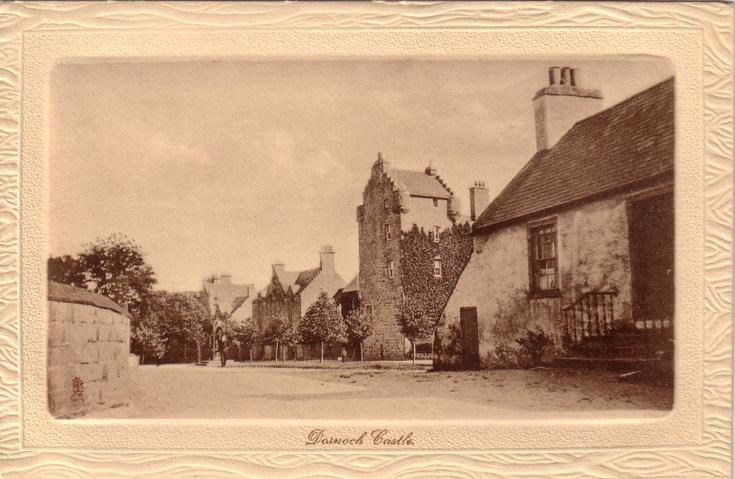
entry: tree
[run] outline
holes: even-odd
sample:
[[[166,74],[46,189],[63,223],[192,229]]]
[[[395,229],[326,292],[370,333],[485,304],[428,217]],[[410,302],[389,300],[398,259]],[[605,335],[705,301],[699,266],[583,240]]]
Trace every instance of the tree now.
[[[99,239],[92,243],[84,245],[85,249],[79,256],[79,260],[87,277],[86,284],[92,291],[108,297],[120,305],[127,305],[134,317],[140,318],[145,309],[144,304],[153,287],[157,282],[152,267],[145,262],[143,250],[135,242],[120,234],[114,234],[103,239]]]
[[[84,288],[87,280],[82,262],[77,258],[68,255],[64,255],[59,257],[50,257],[48,260],[48,280],[77,287]]]
[[[402,334],[411,341],[413,353],[413,363],[415,366],[416,354],[416,341],[430,337],[437,325],[437,321],[434,318],[431,309],[431,304],[408,297],[400,305],[396,318],[401,329]]]
[[[289,344],[294,341],[295,337],[294,327],[292,322],[289,318],[277,317],[272,318],[264,334],[264,338],[267,340],[275,343],[275,363],[278,359],[279,345],[284,344]],[[284,355],[284,362],[285,360],[285,353]]]
[[[321,350],[320,362],[323,362],[324,352],[324,343],[332,342],[343,343],[346,341],[346,327],[337,306],[333,303],[325,292],[321,292],[318,298],[306,311],[298,326],[298,337],[305,343],[310,344],[319,343]]]
[[[154,314],[143,319],[137,324],[133,330],[133,335],[140,347],[141,351],[141,364],[144,364],[146,355],[156,358],[157,365],[167,350],[167,341],[161,334],[157,319]]]
[[[195,298],[181,293],[171,293],[164,291],[156,291],[147,295],[144,319],[149,327],[153,327],[161,340],[165,342],[167,349],[171,349],[172,345],[177,343],[185,347],[189,342],[195,342],[197,349],[197,362],[201,361],[201,348],[207,341],[211,332],[211,319],[209,313],[202,303]]]
[[[362,308],[357,308],[349,313],[344,319],[347,337],[351,342],[359,344],[360,352],[360,360],[364,361],[363,352],[363,342],[373,333],[374,317]]]
[[[253,361],[253,344],[257,342],[260,338],[259,333],[252,320],[252,318],[249,318],[243,322],[233,325],[233,336],[240,346],[248,345],[249,351],[249,357],[251,364]]]
[[[179,327],[172,327],[172,332],[178,333],[178,339],[183,342],[193,341],[197,348],[197,362],[201,362],[202,358],[201,348],[207,342],[211,332],[211,319],[208,311],[201,302],[195,298],[179,293],[169,294],[166,303],[166,315],[172,320],[179,322]]]

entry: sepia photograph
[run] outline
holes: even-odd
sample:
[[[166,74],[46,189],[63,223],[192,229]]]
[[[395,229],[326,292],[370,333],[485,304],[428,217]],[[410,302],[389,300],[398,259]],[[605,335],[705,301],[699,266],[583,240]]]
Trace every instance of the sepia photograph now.
[[[733,13],[731,6],[716,2],[52,2],[1,2],[0,53],[0,474],[3,478],[276,477],[472,477],[593,479],[630,478],[724,478],[732,476],[732,369]]]
[[[299,60],[64,63],[51,73],[48,206],[48,410],[54,418],[321,419],[484,419],[661,417],[673,409],[675,360],[675,231],[674,212],[675,80],[672,62],[660,56],[541,57],[511,60]],[[317,430],[307,440],[330,441]]]

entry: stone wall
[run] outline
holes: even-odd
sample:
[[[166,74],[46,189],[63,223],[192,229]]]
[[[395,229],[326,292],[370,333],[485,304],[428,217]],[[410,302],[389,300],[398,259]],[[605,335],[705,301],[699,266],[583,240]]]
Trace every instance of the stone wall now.
[[[529,299],[528,223],[515,224],[487,234],[475,236],[474,245],[475,250],[444,310],[445,326],[439,333],[440,347],[445,347],[452,325],[458,326],[460,307],[477,307],[481,365],[488,368],[494,365],[496,338],[493,331],[500,309],[506,310],[515,297],[522,296],[533,319],[529,327],[540,327],[552,337],[558,346],[561,340],[561,307],[573,302],[586,291],[617,289],[619,293],[615,301],[615,317],[619,320],[629,320],[631,316],[631,277],[626,202],[623,195],[593,202],[556,214],[560,288],[559,297]]]
[[[49,283],[48,306],[49,315],[48,342],[48,361],[47,378],[49,411],[53,417],[69,417],[82,415],[93,409],[117,407],[127,405],[130,399],[128,360],[130,345],[130,321],[123,309],[108,298],[77,288],[56,283]]]

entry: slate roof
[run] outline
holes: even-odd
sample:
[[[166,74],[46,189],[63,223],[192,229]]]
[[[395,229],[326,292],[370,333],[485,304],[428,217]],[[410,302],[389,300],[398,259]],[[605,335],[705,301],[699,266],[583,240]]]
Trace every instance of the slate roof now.
[[[643,91],[605,110],[578,122],[550,149],[537,152],[480,216],[474,226],[475,231],[505,224],[530,215],[553,209],[587,198],[605,193],[672,172],[674,167],[674,79],[670,78]]]
[[[318,267],[313,269],[303,271],[299,273],[298,277],[294,283],[301,289],[305,288],[320,272],[321,268]]]
[[[276,270],[275,274],[284,291],[287,291],[290,286],[293,293],[297,293],[307,287],[316,276],[321,272],[321,268],[317,267],[312,269],[301,271],[296,271]],[[269,283],[259,294],[264,297],[271,293],[272,283]]]
[[[420,171],[416,171],[395,169],[391,169],[390,174],[399,184],[396,186],[405,188],[411,196],[417,196],[444,199],[449,199],[452,195],[451,191],[441,180],[437,175],[429,175]]]
[[[276,270],[276,276],[284,291],[288,290],[289,286],[290,286],[294,293],[298,290],[296,282],[299,277],[300,272],[296,271]]]
[[[215,303],[219,304],[227,313],[240,308],[245,301],[252,296],[254,288],[251,284],[212,283],[205,280],[203,287],[209,299],[209,307],[213,309]]]
[[[48,300],[51,301],[72,303],[89,305],[104,309],[108,309],[128,317],[128,313],[120,306],[109,298],[105,296],[91,292],[85,289],[75,287],[55,282],[49,280],[48,285]]]
[[[342,290],[343,293],[354,292],[359,292],[360,288],[359,281],[359,274],[354,277],[353,278]]]

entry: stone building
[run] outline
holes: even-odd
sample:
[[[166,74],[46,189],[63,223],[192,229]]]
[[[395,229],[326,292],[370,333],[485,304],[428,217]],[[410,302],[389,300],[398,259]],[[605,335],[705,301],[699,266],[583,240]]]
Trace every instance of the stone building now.
[[[253,323],[261,334],[266,332],[271,322],[275,318],[288,319],[295,326],[311,304],[315,302],[321,292],[325,292],[331,299],[345,283],[335,268],[335,252],[331,246],[323,246],[319,252],[320,262],[318,267],[302,271],[287,271],[282,263],[273,264],[271,279],[268,285],[258,293],[252,304]],[[299,346],[295,354],[299,359],[303,358],[304,346]],[[267,344],[262,354],[267,358],[271,356],[271,349]]]
[[[444,310],[446,324],[435,360],[439,366],[458,362],[467,367],[490,367],[499,360],[498,347],[506,347],[529,330],[540,328],[553,340],[557,355],[590,358],[669,357],[673,348],[674,254],[673,184],[674,180],[674,82],[672,77],[607,109],[592,113],[601,107],[599,91],[583,89],[576,84],[575,69],[550,69],[550,84],[539,91],[534,99],[538,151],[480,216],[473,227],[474,251]],[[459,357],[450,355],[452,342],[460,342]]]
[[[468,222],[471,218],[461,215],[459,202],[452,191],[430,165],[424,172],[395,169],[379,153],[377,161],[373,164],[370,177],[363,192],[363,204],[357,207],[357,218],[359,229],[359,278],[361,306],[373,315],[375,322],[373,334],[365,341],[365,359],[402,359],[411,346],[401,333],[396,317],[400,306],[406,295],[405,252],[403,240],[413,229],[429,238],[429,248],[440,247],[450,235],[445,234],[458,224]],[[447,263],[448,259],[435,254],[425,263],[420,264],[422,278],[435,283],[450,284],[457,279],[446,276],[442,271],[457,271],[456,267]],[[478,182],[473,189],[471,197],[477,204],[472,207],[472,211],[481,211],[487,203],[487,190]]]

